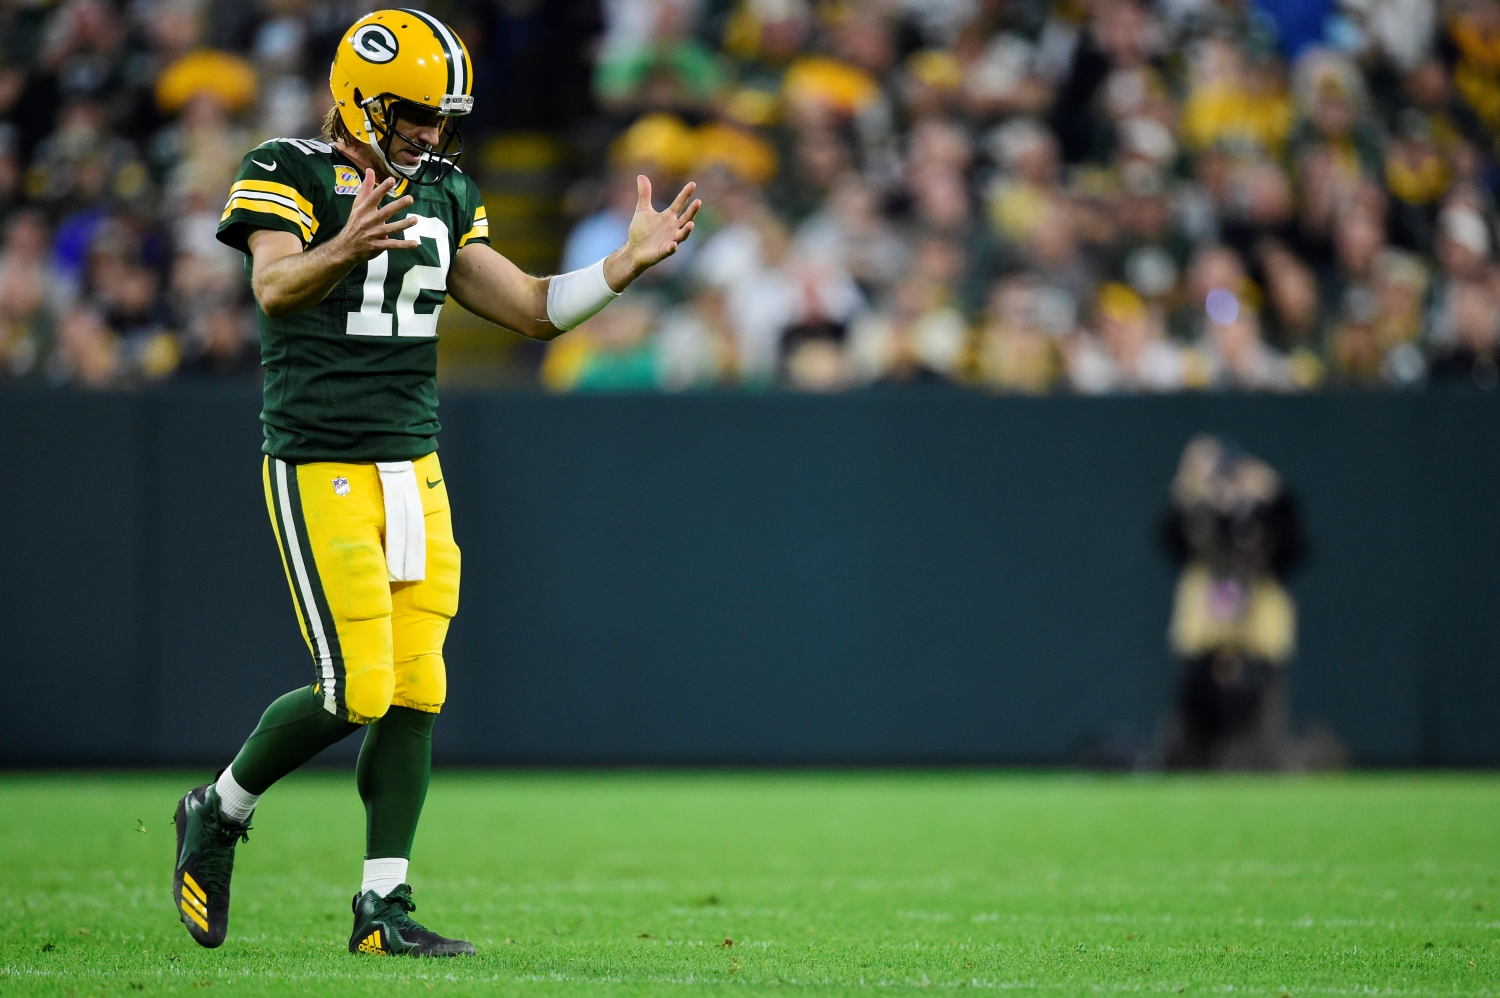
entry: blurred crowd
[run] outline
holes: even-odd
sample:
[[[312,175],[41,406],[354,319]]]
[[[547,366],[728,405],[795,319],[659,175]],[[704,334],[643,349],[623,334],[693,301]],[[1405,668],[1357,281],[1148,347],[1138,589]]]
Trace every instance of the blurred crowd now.
[[[249,378],[259,369],[256,329],[241,255],[216,242],[215,232],[230,183],[245,152],[264,137],[316,135],[324,102],[308,71],[338,38],[343,19],[319,23],[294,12],[185,0],[151,0],[121,6],[104,0],[0,0],[0,226],[0,382],[29,380],[99,388],[147,384],[174,374],[233,374]]]
[[[607,0],[594,80],[596,99],[618,131],[599,170],[569,194],[577,219],[561,267],[581,267],[621,242],[629,218],[635,172],[649,172],[662,199],[693,177],[705,202],[697,232],[680,253],[580,331],[554,342],[541,373],[554,390],[776,385],[823,392],[873,384],[950,383],[1032,394],[1451,386],[1490,391],[1500,382],[1500,273],[1495,262],[1496,129],[1500,127],[1500,1],[1482,0]]]
[[[0,0],[0,384],[33,383],[102,388],[142,386],[171,377],[259,378],[258,334],[243,258],[214,239],[229,187],[245,152],[268,138],[317,136],[331,99],[327,81],[333,54],[348,25],[378,5],[354,0]],[[432,0],[421,5],[454,25],[467,41],[476,67],[476,110],[463,124],[472,149],[496,131],[567,130],[588,111],[588,40],[598,34],[598,0],[507,0],[490,3]]]
[[[828,391],[874,384],[949,383],[1031,394],[1450,386],[1490,391],[1500,384],[1500,272],[1495,258],[1500,114],[1500,0],[612,0],[445,2],[427,5],[470,39],[483,96],[470,129],[551,129],[581,151],[581,174],[562,205],[570,221],[559,270],[586,266],[624,241],[638,171],[650,174],[663,204],[691,177],[706,205],[685,249],[585,326],[553,343],[535,373],[552,390],[774,387]],[[243,152],[266,137],[315,135],[327,104],[326,69],[343,28],[372,5],[323,0],[0,0],[0,380],[116,388],[184,376],[257,376],[256,329],[242,258],[213,239],[226,191]],[[592,66],[593,109],[556,115],[549,104],[574,75],[564,56]],[[549,16],[555,48],[525,47]]]

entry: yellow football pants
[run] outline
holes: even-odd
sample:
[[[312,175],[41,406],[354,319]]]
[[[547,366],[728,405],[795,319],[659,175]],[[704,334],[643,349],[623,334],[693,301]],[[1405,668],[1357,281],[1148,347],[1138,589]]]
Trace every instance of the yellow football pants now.
[[[419,582],[389,582],[384,542],[385,510],[380,476],[375,464],[327,462],[293,465],[268,456],[262,468],[266,498],[302,632],[315,661],[315,687],[327,710],[354,723],[367,723],[381,717],[392,704],[436,714],[446,699],[446,676],[442,650],[451,618],[458,608],[461,554],[453,539],[448,495],[436,453],[415,461],[426,531],[426,579]]]

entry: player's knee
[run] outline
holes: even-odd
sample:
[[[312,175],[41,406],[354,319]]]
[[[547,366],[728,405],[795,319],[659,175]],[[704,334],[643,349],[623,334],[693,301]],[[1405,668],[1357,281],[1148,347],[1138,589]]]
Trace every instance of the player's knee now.
[[[397,705],[423,711],[438,712],[446,700],[446,675],[444,657],[439,653],[426,653],[413,656],[397,664],[397,672],[401,676],[393,701]]]
[[[390,668],[369,668],[347,676],[344,701],[351,720],[364,723],[378,719],[387,712],[392,703],[395,690],[394,676]]]

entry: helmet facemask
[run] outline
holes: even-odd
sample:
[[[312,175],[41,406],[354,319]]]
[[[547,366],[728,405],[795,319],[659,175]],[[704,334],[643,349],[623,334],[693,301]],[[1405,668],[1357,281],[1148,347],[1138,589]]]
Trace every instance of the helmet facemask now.
[[[451,172],[463,150],[463,142],[456,119],[467,112],[467,107],[450,111],[436,109],[387,94],[383,94],[358,102],[365,115],[365,126],[369,137],[368,144],[390,174],[407,178],[413,184],[425,186],[441,183]],[[416,121],[418,117],[438,116],[441,124],[438,146],[431,146],[403,131],[400,125],[404,116],[409,121]],[[396,162],[392,152],[392,145],[397,138],[420,156],[418,162],[411,166],[404,166]],[[451,99],[444,97],[445,106]]]

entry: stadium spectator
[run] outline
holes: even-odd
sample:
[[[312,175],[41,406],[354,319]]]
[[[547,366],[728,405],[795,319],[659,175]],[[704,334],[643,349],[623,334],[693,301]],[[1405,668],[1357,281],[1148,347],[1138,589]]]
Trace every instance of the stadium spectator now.
[[[656,340],[658,382],[665,391],[680,391],[732,385],[739,381],[740,357],[734,330],[729,318],[725,291],[719,288],[706,285],[699,288],[690,300],[663,318]]]
[[[0,377],[10,379],[23,378],[33,373],[49,342],[50,315],[48,292],[54,286],[47,257],[48,231],[40,212],[26,211],[12,214],[7,221],[3,250],[0,254],[0,365]]]
[[[1314,271],[1280,240],[1270,238],[1261,241],[1258,247],[1258,260],[1264,283],[1266,300],[1265,323],[1268,341],[1277,348],[1286,352],[1318,357],[1324,351],[1324,311],[1317,279]]]
[[[574,225],[565,242],[559,267],[559,272],[569,272],[589,265],[607,255],[624,242],[637,196],[635,176],[627,171],[617,171],[607,178],[598,197],[599,208]]]
[[[1197,351],[1206,358],[1209,371],[1208,384],[1215,388],[1254,391],[1288,391],[1296,387],[1295,373],[1288,359],[1263,342],[1258,315],[1241,305],[1220,288],[1214,290],[1220,293],[1210,298],[1210,316],[1206,332],[1197,345]]]
[[[723,82],[717,54],[693,35],[693,0],[658,0],[654,3],[615,3],[611,31],[605,38],[597,65],[595,87],[602,105],[616,112],[705,109],[717,95]]]
[[[623,298],[576,329],[577,335],[559,338],[548,353],[542,369],[544,382],[555,390],[606,391],[655,389],[658,385],[657,359],[649,334],[657,316],[655,302],[646,295],[638,293]]]
[[[1438,385],[1493,391],[1500,383],[1500,336],[1500,296],[1497,291],[1495,274],[1489,274],[1484,278],[1456,282],[1450,291],[1451,319],[1455,342],[1434,360],[1431,371],[1432,380]]]
[[[1169,342],[1159,324],[1138,295],[1129,286],[1113,283],[1102,288],[1097,300],[1096,334],[1082,333],[1070,344],[1068,368],[1074,390],[1087,394],[1114,392],[1168,392],[1182,389],[1195,379],[1204,378],[1203,362],[1189,351]]]
[[[1044,326],[1046,307],[1035,279],[1029,275],[1018,274],[998,282],[992,290],[980,334],[976,371],[980,383],[999,391],[1029,394],[1045,394],[1058,382],[1062,364],[1061,352],[1056,338]]]

